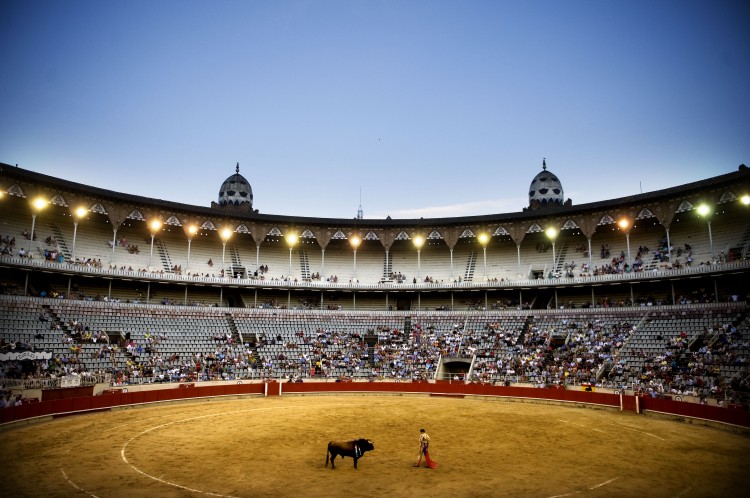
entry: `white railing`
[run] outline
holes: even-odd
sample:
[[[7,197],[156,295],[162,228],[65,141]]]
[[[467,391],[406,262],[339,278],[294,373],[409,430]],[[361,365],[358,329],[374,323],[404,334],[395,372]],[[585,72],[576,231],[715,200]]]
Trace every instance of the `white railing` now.
[[[451,317],[457,321],[467,317],[509,317],[527,316],[532,313],[536,316],[550,315],[554,316],[574,313],[578,315],[597,315],[603,312],[633,314],[639,316],[643,314],[660,311],[692,311],[704,309],[745,309],[749,305],[744,301],[737,302],[699,303],[680,305],[667,305],[591,308],[579,308],[562,310],[552,309],[536,309],[532,310],[518,309],[433,311],[401,310],[369,310],[365,311],[353,310],[287,309],[263,308],[233,308],[227,307],[219,308],[211,307],[201,308],[202,313],[224,316],[229,311],[235,318],[249,316],[262,318],[279,317],[314,317],[324,315],[362,318],[367,317],[400,316],[416,319],[426,319],[432,317]],[[86,308],[95,308],[110,309],[114,308],[135,310],[156,309],[166,312],[180,313],[185,311],[185,306],[154,304],[95,301],[85,301]],[[44,304],[59,304],[60,299],[5,295],[0,295],[0,301],[13,302],[32,302]]]
[[[95,267],[78,263],[63,263],[5,255],[0,258],[0,264],[18,267],[63,271],[68,272],[72,270],[83,275],[97,275],[144,279],[154,281],[171,281],[184,283],[223,284],[250,288],[261,287],[272,287],[282,289],[336,289],[359,290],[400,290],[404,289],[439,290],[498,289],[504,288],[561,286],[573,284],[620,282],[630,282],[669,277],[692,275],[705,275],[750,268],[750,260],[745,260],[664,270],[601,275],[581,276],[569,278],[507,279],[501,281],[447,282],[440,283],[412,282],[397,283],[393,282],[363,283],[285,280],[252,278],[207,277],[143,271],[133,271]]]
[[[0,379],[4,388],[14,390],[25,389],[53,389],[62,388],[63,377],[50,378],[46,376],[41,378],[34,378],[20,379],[4,378]],[[88,386],[98,384],[110,384],[112,379],[111,373],[92,373],[91,375],[80,375],[80,386]]]

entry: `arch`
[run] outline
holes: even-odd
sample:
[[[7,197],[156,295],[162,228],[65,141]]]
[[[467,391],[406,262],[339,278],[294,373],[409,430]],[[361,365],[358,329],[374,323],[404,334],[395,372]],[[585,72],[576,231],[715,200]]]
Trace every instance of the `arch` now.
[[[108,213],[104,206],[100,203],[93,203],[89,208],[90,211],[99,214],[104,214],[104,215],[108,214]]]
[[[8,195],[11,195],[23,198],[27,197],[23,189],[17,184],[12,184],[7,190]]]
[[[651,218],[655,217],[655,214],[648,208],[642,208],[636,217],[637,220]]]
[[[57,206],[67,207],[68,205],[65,200],[60,194],[56,194],[50,199],[50,203]]]
[[[164,221],[165,224],[173,226],[182,226],[181,222],[180,221],[176,216],[173,215],[169,217]]]
[[[727,203],[732,202],[737,200],[737,199],[736,195],[732,192],[728,190],[721,195],[717,203],[718,204]]]
[[[145,218],[143,214],[137,209],[136,209],[132,211],[125,217],[128,219],[138,220],[141,221],[145,221]]]
[[[608,214],[603,216],[599,219],[599,220],[597,224],[598,226],[614,224],[615,222],[614,218],[610,215]]]
[[[560,229],[563,230],[577,229],[580,228],[578,224],[573,220],[572,219],[568,219],[561,227]]]
[[[683,200],[679,205],[676,211],[678,213],[680,213],[690,211],[694,209],[695,207],[692,203],[686,200]]]

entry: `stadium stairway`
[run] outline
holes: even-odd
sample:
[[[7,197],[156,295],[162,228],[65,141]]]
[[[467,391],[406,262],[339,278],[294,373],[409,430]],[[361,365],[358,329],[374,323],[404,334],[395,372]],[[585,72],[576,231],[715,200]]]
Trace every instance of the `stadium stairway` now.
[[[58,251],[62,253],[66,261],[70,261],[72,257],[71,251],[68,247],[65,237],[60,227],[56,224],[50,224],[50,228],[57,243]]]
[[[640,319],[634,328],[634,332],[627,337],[620,348],[618,355],[622,355],[623,358],[635,349],[631,347],[631,343],[638,340],[637,338],[640,333],[644,332],[648,333],[648,329],[647,325],[650,321],[652,315],[650,312],[646,312]],[[612,361],[607,361],[601,365],[600,369],[597,372],[596,379],[600,380],[604,377],[610,380],[618,378],[614,369],[613,368],[614,365]]]
[[[383,272],[382,279],[383,282],[388,282],[392,280],[392,263],[393,259],[391,254],[387,250],[384,256]]]
[[[231,336],[236,343],[240,344],[244,343],[243,338],[240,333],[236,324],[230,312],[225,314],[226,321],[231,332]]]
[[[466,267],[464,274],[464,282],[472,282],[476,267],[477,255],[475,250],[472,250],[469,255],[467,262]]]
[[[232,245],[229,249],[230,250],[231,274],[233,277],[239,274],[242,278],[247,277],[246,268],[243,264],[241,260],[241,256],[239,252],[236,247]]]
[[[166,273],[173,273],[173,265],[167,249],[163,241],[159,239],[156,242],[157,248],[159,255],[159,259],[161,260],[163,269]]]
[[[302,249],[298,250],[299,255],[301,276],[303,280],[308,281],[310,280],[310,271],[309,258],[306,250]]]
[[[524,322],[517,340],[519,344],[524,344],[526,334],[530,332],[533,326],[534,320],[534,316],[529,314]]]
[[[59,326],[61,330],[70,335],[70,331],[66,324],[60,317],[55,310],[51,308],[51,306],[47,304],[43,304],[42,309],[46,312],[47,316],[51,319],[52,323]]]
[[[568,250],[568,242],[566,241],[560,249],[556,256],[555,267],[554,265],[553,271],[557,274],[563,274],[563,268],[566,257]]]
[[[644,261],[643,270],[648,271],[658,268],[661,263],[660,258],[656,254],[656,248],[661,248],[661,239],[658,239],[653,245],[649,247],[651,255],[650,258],[642,258]]]
[[[531,309],[555,309],[554,294],[554,290],[548,289],[540,289],[536,294],[530,304]]]

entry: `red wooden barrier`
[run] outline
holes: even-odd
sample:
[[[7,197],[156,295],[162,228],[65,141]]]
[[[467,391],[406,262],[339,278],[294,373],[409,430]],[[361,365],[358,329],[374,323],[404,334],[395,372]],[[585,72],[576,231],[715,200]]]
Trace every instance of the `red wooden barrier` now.
[[[553,400],[563,402],[583,403],[614,407],[620,407],[621,396],[616,394],[559,389],[543,389],[527,387],[513,387],[443,382],[432,383],[420,382],[369,383],[351,382],[330,383],[322,382],[288,383],[281,384],[273,381],[266,384],[258,383],[244,383],[204,386],[186,384],[177,389],[171,388],[146,391],[125,392],[121,390],[114,390],[106,395],[69,398],[56,394],[49,399],[0,410],[0,424],[42,416],[77,413],[126,405],[205,397],[254,394],[261,395],[267,392],[271,396],[287,393],[346,392],[397,392],[463,396],[467,395],[490,396]],[[639,397],[640,409],[675,415],[714,421],[750,428],[750,413],[738,408],[728,408],[664,399]],[[624,395],[622,399],[623,411],[636,411],[636,397]]]
[[[743,410],[731,409],[722,407],[683,402],[665,399],[661,399],[646,397],[640,397],[641,410],[649,410],[676,415],[721,422],[746,427],[750,427],[750,414]]]
[[[93,386],[83,386],[81,387],[73,387],[54,389],[44,389],[42,392],[42,401],[54,400],[57,399],[72,398],[88,396],[93,396]]]

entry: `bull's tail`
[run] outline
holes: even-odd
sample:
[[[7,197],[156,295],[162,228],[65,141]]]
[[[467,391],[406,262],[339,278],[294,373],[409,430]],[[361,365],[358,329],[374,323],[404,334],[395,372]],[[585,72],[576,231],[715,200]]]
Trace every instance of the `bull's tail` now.
[[[330,451],[330,442],[327,448],[326,456],[325,467],[327,467],[329,462],[329,457],[331,456]]]

